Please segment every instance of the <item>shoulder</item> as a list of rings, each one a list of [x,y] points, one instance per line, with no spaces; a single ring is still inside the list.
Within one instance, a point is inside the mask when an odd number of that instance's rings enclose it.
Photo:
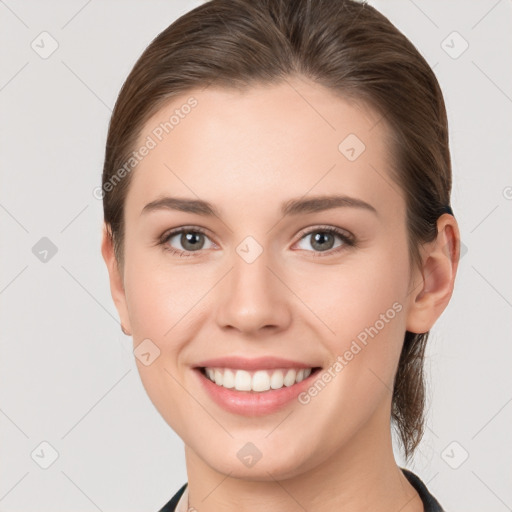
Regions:
[[[188,482],[187,481],[176,493],[158,512],[175,512],[178,503],[186,488],[188,484]]]
[[[424,507],[424,512],[445,512],[437,500],[430,492],[427,487],[424,483],[416,474],[409,470],[404,468],[400,468],[410,483],[417,491],[423,503]]]

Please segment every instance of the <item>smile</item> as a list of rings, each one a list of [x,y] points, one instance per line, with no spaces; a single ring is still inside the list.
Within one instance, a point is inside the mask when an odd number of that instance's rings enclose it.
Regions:
[[[198,376],[200,385],[211,401],[223,409],[233,414],[251,417],[267,415],[279,411],[285,406],[293,403],[301,392],[308,388],[321,370],[320,367],[296,369],[292,368],[250,371],[216,367],[195,367],[192,372]]]
[[[289,387],[300,382],[310,376],[314,368],[287,368],[250,371],[239,369],[206,367],[201,369],[205,376],[218,385],[228,389],[233,389],[239,391],[265,392],[271,389],[275,390],[283,388],[284,386]]]

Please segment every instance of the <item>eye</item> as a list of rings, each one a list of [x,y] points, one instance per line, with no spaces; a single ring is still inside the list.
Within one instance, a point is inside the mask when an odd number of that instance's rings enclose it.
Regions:
[[[198,227],[182,227],[165,233],[158,243],[166,250],[181,257],[185,257],[196,256],[192,253],[199,252],[205,248],[205,238],[208,239],[206,231]],[[302,234],[300,242],[313,235],[310,244],[319,254],[313,255],[316,257],[320,256],[335,254],[347,248],[356,246],[356,239],[346,231],[330,226],[319,226]],[[171,246],[171,240],[176,239],[183,249],[177,249]],[[343,242],[333,249],[334,240],[337,237]]]
[[[192,228],[187,227],[183,227],[164,234],[159,243],[163,245],[164,249],[170,251],[171,253],[186,257],[193,256],[191,253],[197,252],[205,248],[205,238],[207,238],[206,233],[203,229],[196,227]],[[172,239],[177,240],[184,250],[175,248],[170,245]]]
[[[356,246],[356,239],[346,231],[330,226],[319,226],[305,233],[302,237],[300,241],[306,240],[308,237],[312,237],[310,243],[312,247],[318,250],[320,254],[315,254],[314,257],[323,256],[325,255],[321,253],[327,252],[330,255],[337,253],[347,248]],[[342,244],[333,249],[334,240],[337,237],[342,240]]]

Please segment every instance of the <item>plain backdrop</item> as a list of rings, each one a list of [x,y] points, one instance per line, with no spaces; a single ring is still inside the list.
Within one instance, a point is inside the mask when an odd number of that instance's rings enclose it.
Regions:
[[[169,0],[70,0],[66,1],[0,0],[0,172],[0,326],[1,346],[0,369],[0,512],[157,511],[187,480],[182,442],[160,416],[143,390],[132,353],[131,338],[122,334],[110,294],[107,271],[100,253],[102,205],[92,192],[100,183],[108,121],[121,85],[142,51],[161,30],[201,2]],[[448,512],[500,512],[512,509],[512,339],[512,234],[512,1],[506,0],[452,1],[382,0],[369,1],[409,37],[433,68],[443,90],[448,112],[453,169],[452,203],[464,246],[452,300],[431,332],[426,361],[429,397],[426,434],[410,468],[420,476]],[[397,463],[403,463],[396,448]]]

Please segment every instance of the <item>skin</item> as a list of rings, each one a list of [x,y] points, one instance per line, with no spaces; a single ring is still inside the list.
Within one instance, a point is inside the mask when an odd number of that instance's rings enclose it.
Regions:
[[[189,504],[201,512],[236,511],[364,511],[422,512],[421,499],[399,469],[393,455],[390,426],[391,390],[406,329],[417,333],[429,331],[450,301],[459,258],[459,232],[454,216],[443,214],[438,221],[438,239],[422,248],[423,268],[412,268],[408,259],[405,202],[400,188],[391,180],[385,138],[387,127],[371,109],[348,102],[319,85],[296,76],[278,85],[254,86],[244,92],[217,88],[197,89],[171,101],[148,121],[141,133],[140,142],[193,95],[199,103],[135,168],[125,205],[125,268],[119,269],[104,225],[102,251],[109,273],[112,296],[124,327],[132,334],[135,347],[148,337],[162,351],[149,367],[136,360],[143,385],[161,416],[184,441],[189,488]],[[224,411],[208,397],[191,368],[202,359],[227,355],[254,357],[270,354],[312,363],[326,368],[342,355],[361,331],[375,323],[397,301],[403,307],[307,406],[294,401],[274,414],[249,418]],[[283,218],[279,205],[288,199],[335,193],[357,197],[373,205],[378,213],[346,207]],[[164,195],[207,200],[218,208],[221,218],[167,210],[140,215],[144,205]],[[190,257],[175,256],[156,243],[162,233],[181,226],[206,228],[203,249],[189,249]],[[359,245],[334,252],[344,243],[337,236],[324,253],[314,242],[314,235],[300,234],[323,225],[338,227],[356,236]],[[367,148],[351,163],[337,148],[350,132],[357,135]],[[246,236],[252,236],[264,251],[249,265],[235,250]],[[263,455],[253,467],[245,467],[236,454],[250,440]],[[177,250],[185,250],[179,235],[166,242]]]

